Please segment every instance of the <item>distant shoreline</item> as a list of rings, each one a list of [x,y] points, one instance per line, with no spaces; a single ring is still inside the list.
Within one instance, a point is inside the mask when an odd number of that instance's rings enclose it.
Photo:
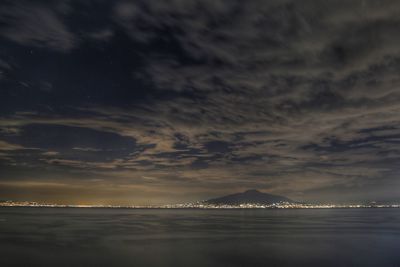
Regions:
[[[64,205],[0,205],[0,208],[32,208],[37,209],[41,208],[56,209],[66,208],[69,209],[125,209],[148,210],[299,210],[310,209],[323,210],[330,209],[393,209],[400,208],[400,205],[390,205],[368,206],[361,206],[357,207],[351,206],[336,206],[328,207],[324,206],[312,207],[170,207],[148,206],[86,206]]]

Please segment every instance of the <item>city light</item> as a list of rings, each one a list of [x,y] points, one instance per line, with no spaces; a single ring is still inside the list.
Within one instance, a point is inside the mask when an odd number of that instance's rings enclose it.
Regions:
[[[235,205],[226,205],[210,204],[203,202],[177,204],[157,205],[89,205],[85,204],[71,205],[47,203],[43,203],[23,201],[5,201],[0,203],[0,207],[20,207],[65,208],[120,208],[143,209],[335,209],[358,208],[400,208],[400,204],[378,204],[374,203],[368,204],[337,204],[321,203],[317,204],[305,203],[294,203],[284,202],[269,204],[264,204],[250,203]]]

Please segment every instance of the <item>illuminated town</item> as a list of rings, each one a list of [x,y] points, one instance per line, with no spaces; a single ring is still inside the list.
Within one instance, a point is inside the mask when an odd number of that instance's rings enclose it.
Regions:
[[[262,204],[252,203],[236,205],[224,205],[210,204],[203,202],[177,204],[157,205],[91,205],[83,204],[71,205],[47,203],[43,203],[23,201],[4,201],[0,203],[0,207],[15,207],[60,208],[110,208],[145,209],[330,209],[363,208],[400,208],[400,204],[378,204],[374,203],[364,204],[326,204],[320,203],[316,204],[306,203],[295,203],[283,202],[266,205],[267,204]]]

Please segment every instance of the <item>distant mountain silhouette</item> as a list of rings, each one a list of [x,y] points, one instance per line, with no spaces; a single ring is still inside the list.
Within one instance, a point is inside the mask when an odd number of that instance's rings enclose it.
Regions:
[[[294,203],[294,201],[286,197],[282,196],[265,193],[252,189],[253,190],[248,190],[244,192],[240,193],[233,194],[217,198],[211,199],[204,202],[210,204],[229,205],[252,204],[271,204],[275,203],[284,202]]]

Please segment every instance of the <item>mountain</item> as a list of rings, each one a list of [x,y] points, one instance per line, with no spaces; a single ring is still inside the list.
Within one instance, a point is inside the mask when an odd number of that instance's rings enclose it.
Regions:
[[[257,190],[251,189],[253,190],[248,190],[244,192],[240,193],[233,194],[217,198],[211,199],[204,202],[210,204],[229,205],[252,204],[271,204],[275,203],[284,202],[294,203],[294,201],[290,199],[283,196],[275,195],[270,194],[261,192]]]

